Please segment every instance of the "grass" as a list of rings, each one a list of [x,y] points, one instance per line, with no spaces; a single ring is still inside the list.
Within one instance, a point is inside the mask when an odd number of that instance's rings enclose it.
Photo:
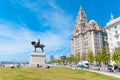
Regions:
[[[15,69],[7,68],[0,68],[0,80],[120,80],[120,79],[108,76],[103,75],[96,73],[86,71],[82,70],[73,70],[69,68],[57,67],[53,67],[49,69],[39,68],[13,68]]]

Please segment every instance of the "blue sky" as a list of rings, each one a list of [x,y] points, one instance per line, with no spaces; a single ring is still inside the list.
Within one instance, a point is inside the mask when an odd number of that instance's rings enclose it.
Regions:
[[[31,46],[31,41],[37,41],[37,39],[41,39],[41,43],[46,44],[45,51],[48,61],[50,55],[54,55],[56,57],[62,55],[68,55],[71,53],[71,49],[70,41],[73,31],[76,19],[80,6],[82,6],[85,11],[86,15],[87,13],[88,20],[94,19],[101,27],[104,27],[109,20],[110,18],[110,14],[112,13],[115,17],[119,17],[120,15],[120,9],[119,5],[120,1],[118,0],[0,0],[0,49],[0,61],[29,61],[30,55],[31,53],[34,49],[32,45]]]

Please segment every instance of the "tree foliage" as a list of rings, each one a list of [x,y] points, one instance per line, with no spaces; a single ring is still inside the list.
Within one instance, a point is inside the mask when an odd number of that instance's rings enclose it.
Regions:
[[[115,49],[112,56],[112,60],[116,62],[118,64],[120,64],[120,47],[116,48]]]
[[[80,61],[80,57],[79,54],[73,54],[75,55],[71,54],[67,59],[68,62],[70,63],[74,62],[72,63],[76,63]]]
[[[101,63],[101,57],[100,53],[99,53],[95,55],[95,61]]]
[[[110,59],[110,55],[107,50],[107,47],[106,46],[102,46],[102,48],[101,52],[95,55],[95,61],[101,63],[101,62],[105,63],[109,63],[108,62]]]
[[[101,60],[103,63],[107,63],[110,59],[110,55],[107,50],[109,49],[105,46],[102,46],[102,50],[100,54]]]
[[[57,63],[64,62],[64,60],[59,59],[56,59],[52,60],[53,63]]]
[[[90,51],[88,53],[88,61],[91,63],[93,63],[95,58],[93,53],[94,52]]]
[[[82,53],[81,57],[80,55],[81,60],[85,60],[83,61],[87,60],[87,56],[86,53]]]

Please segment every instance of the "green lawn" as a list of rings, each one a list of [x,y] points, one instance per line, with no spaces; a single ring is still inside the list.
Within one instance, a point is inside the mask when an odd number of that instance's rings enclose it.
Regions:
[[[80,70],[73,70],[69,68],[57,67],[53,67],[49,69],[37,68],[13,68],[15,69],[7,68],[0,68],[0,80],[120,80],[120,79],[108,76],[103,75],[96,73],[86,71]]]

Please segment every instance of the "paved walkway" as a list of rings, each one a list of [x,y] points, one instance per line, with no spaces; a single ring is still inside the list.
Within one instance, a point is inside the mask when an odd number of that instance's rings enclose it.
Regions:
[[[89,70],[85,69],[85,70],[98,73],[106,75],[111,76],[118,78],[120,78],[120,72],[107,72],[99,71]]]
[[[101,71],[93,70],[81,68],[76,68],[76,69],[86,70],[87,71],[94,72],[106,75],[118,78],[120,78],[120,72],[113,72]],[[66,67],[70,68],[75,69],[75,68],[76,67],[64,66],[58,66],[61,67]],[[49,65],[52,66],[56,66],[54,65]]]

